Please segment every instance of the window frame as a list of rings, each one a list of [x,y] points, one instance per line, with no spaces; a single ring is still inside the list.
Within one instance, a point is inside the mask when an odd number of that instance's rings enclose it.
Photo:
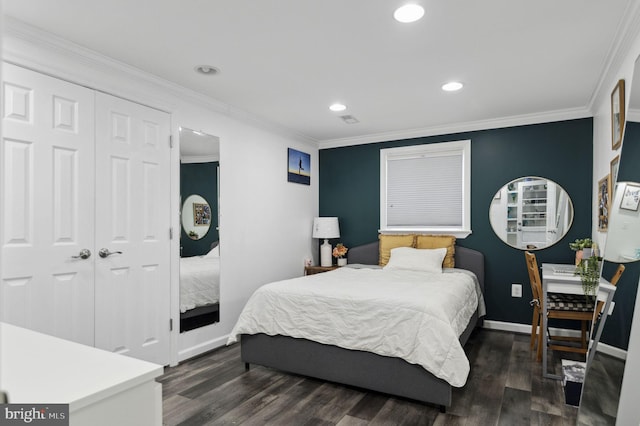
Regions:
[[[381,149],[380,154],[380,233],[385,234],[420,233],[455,235],[458,238],[465,238],[472,233],[471,224],[471,139],[457,141],[415,145]],[[444,154],[462,155],[462,164],[461,168],[462,178],[462,226],[435,226],[431,225],[417,226],[391,226],[387,224],[387,167],[388,160],[397,160],[413,158],[417,156],[432,157],[442,156]]]

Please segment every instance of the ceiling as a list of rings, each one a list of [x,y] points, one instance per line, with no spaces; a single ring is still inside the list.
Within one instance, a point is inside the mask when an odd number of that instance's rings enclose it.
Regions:
[[[432,134],[440,129],[460,129],[470,125],[495,127],[506,120],[513,122],[549,121],[548,117],[586,117],[615,48],[619,45],[636,0],[543,0],[524,2],[510,0],[460,1],[410,0],[425,7],[425,16],[419,21],[404,25],[392,19],[394,9],[406,0],[179,0],[3,0],[3,11],[6,15],[210,97],[319,142],[320,146],[359,140],[382,140],[404,135]],[[441,90],[442,83],[457,79],[466,85],[460,92],[448,93]],[[193,68],[204,63],[220,69],[217,75],[198,75]],[[336,101],[346,104],[347,110],[336,114],[327,108]],[[338,116],[349,114],[359,121],[348,125]]]
[[[219,161],[220,155],[219,138],[214,136],[190,129],[182,127],[179,130],[181,162],[200,162]]]

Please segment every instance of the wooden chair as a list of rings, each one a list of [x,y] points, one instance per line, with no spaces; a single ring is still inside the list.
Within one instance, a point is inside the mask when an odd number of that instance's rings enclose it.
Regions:
[[[573,295],[555,294],[549,293],[547,303],[547,320],[554,319],[573,320],[581,322],[581,337],[563,336],[553,336],[549,334],[548,339],[549,343],[548,348],[553,350],[583,354],[587,354],[589,338],[588,334],[589,324],[594,318],[595,304],[586,298]],[[531,303],[534,309],[533,315],[530,347],[532,351],[537,339],[538,344],[537,351],[537,360],[541,362],[543,349],[542,310],[541,304],[543,293],[539,270],[535,254],[525,251],[525,255],[533,296],[534,298]]]
[[[525,252],[525,255],[533,298],[530,303],[533,309],[531,336],[530,345],[530,350],[533,350],[537,340],[537,360],[541,362],[542,354],[542,308],[541,304],[542,298],[542,289],[540,276],[535,255],[529,252]]]

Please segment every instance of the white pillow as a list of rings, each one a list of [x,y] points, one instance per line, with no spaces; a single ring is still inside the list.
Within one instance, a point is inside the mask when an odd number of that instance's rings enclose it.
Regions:
[[[442,272],[442,264],[447,251],[447,248],[429,249],[417,249],[409,247],[400,247],[391,249],[391,256],[389,261],[383,269],[396,269],[411,270],[427,272]]]
[[[218,243],[218,245],[209,251],[205,256],[205,258],[217,258],[220,256],[220,252],[219,250],[220,246]]]

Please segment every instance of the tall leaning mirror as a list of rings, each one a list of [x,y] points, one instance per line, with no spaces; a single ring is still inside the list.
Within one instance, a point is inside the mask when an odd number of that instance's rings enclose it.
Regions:
[[[622,382],[625,369],[626,359],[640,271],[640,212],[638,195],[640,195],[640,168],[636,167],[640,159],[640,58],[635,63],[634,75],[631,80],[626,82],[631,88],[622,146],[612,164],[612,185],[615,189],[609,212],[609,222],[604,253],[603,278],[611,279],[620,264],[625,267],[623,274],[617,284],[613,300],[615,304],[606,322],[597,351],[590,366],[585,379],[578,416],[578,425],[615,425]]]
[[[220,317],[220,245],[218,229],[219,217],[219,173],[220,161],[219,138],[183,127],[180,130],[180,188],[182,203],[181,214],[180,261],[180,332],[186,332],[218,322]]]

